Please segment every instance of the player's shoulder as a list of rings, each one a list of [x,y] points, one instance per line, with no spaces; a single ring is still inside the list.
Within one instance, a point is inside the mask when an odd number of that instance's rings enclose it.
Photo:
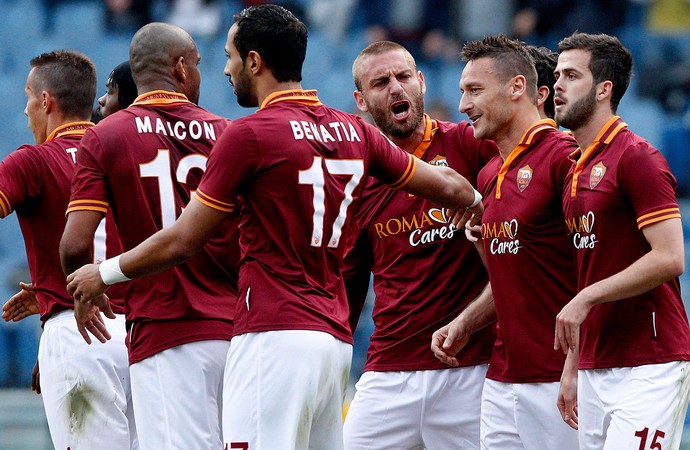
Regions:
[[[564,131],[556,127],[551,128],[545,129],[541,141],[542,145],[555,149],[556,152],[561,153],[565,155],[569,155],[578,148],[578,144],[571,132]]]

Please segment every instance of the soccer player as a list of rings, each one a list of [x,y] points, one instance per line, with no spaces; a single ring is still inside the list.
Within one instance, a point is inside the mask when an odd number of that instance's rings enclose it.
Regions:
[[[98,99],[99,106],[92,115],[92,121],[95,116],[99,121],[113,113],[131,105],[137,96],[136,86],[132,77],[129,61],[125,61],[114,68],[106,83],[106,93]],[[33,287],[30,283],[19,282],[21,291],[10,298],[2,307],[3,312],[2,316],[5,321],[18,321],[33,314],[39,314],[39,308]],[[34,390],[38,389],[40,394],[40,387],[31,385]]]
[[[132,105],[107,117],[85,135],[80,146],[69,205],[67,223],[60,247],[63,266],[68,273],[85,264],[88,252],[87,244],[106,208],[111,207],[116,218],[119,235],[125,249],[132,248],[157,231],[172,225],[197,187],[212,146],[230,122],[197,106],[200,82],[199,53],[191,36],[179,27],[153,22],[141,28],[133,37],[130,48],[130,62],[133,76],[140,94]],[[232,330],[233,307],[236,297],[237,223],[228,219],[221,224],[219,233],[188,262],[150,278],[128,283],[125,295],[132,394],[140,444],[143,449],[173,448],[196,449],[222,448],[220,415],[224,366]],[[87,325],[98,338],[104,333],[98,309],[81,303],[75,311],[81,333],[88,338]]]
[[[353,332],[368,291],[370,275],[373,270],[375,299],[373,308],[374,328],[364,369],[344,424],[345,449],[400,448],[478,448],[481,393],[494,338],[493,327],[488,327],[474,334],[459,357],[459,368],[452,368],[437,360],[428,348],[432,333],[458,315],[466,305],[479,295],[488,282],[486,271],[473,244],[451,224],[446,210],[426,199],[391,189],[371,177],[366,183],[355,219],[361,228],[355,248],[346,259],[345,280],[351,310],[350,321]],[[377,127],[400,148],[432,164],[451,166],[475,185],[478,172],[498,151],[492,141],[477,141],[468,122],[453,123],[437,120],[424,113],[425,81],[412,56],[404,47],[389,41],[379,41],[362,50],[353,65],[356,104],[361,111],[370,113]]]
[[[468,116],[474,128],[475,137],[494,139],[500,154],[486,165],[478,177],[478,185],[484,196],[485,207],[479,244],[487,266],[491,287],[449,324],[435,333],[432,342],[432,349],[439,359],[452,365],[458,364],[455,356],[470,335],[495,318],[497,322],[497,337],[483,389],[481,411],[481,449],[578,449],[577,433],[562,422],[556,404],[565,355],[555,354],[547,341],[552,335],[556,315],[575,292],[573,252],[566,237],[560,198],[565,177],[570,166],[568,155],[577,148],[574,139],[557,129],[553,120],[540,118],[537,106],[537,76],[533,61],[524,45],[503,36],[490,36],[467,43],[462,50],[467,63],[462,73],[460,110]]]
[[[562,416],[572,426],[579,426],[580,449],[678,449],[690,392],[690,330],[680,291],[678,278],[684,269],[683,236],[679,209],[675,195],[676,181],[662,155],[645,140],[633,133],[616,113],[618,105],[628,86],[632,70],[632,56],[617,38],[603,34],[574,33],[560,42],[556,78],[556,121],[571,130],[580,147],[566,181],[562,199],[570,244],[577,254],[578,292],[557,316],[554,347],[567,351],[579,351],[579,367],[577,357],[569,357],[559,401]]]
[[[68,292],[81,301],[95,307],[108,284],[152,273],[177,263],[198,250],[230,212],[239,212],[241,250],[239,296],[235,311],[234,334],[226,365],[223,408],[223,429],[227,448],[315,448],[342,449],[342,406],[352,354],[347,302],[341,271],[343,252],[352,245],[352,212],[357,207],[364,179],[371,174],[394,188],[403,188],[414,194],[428,196],[442,206],[458,210],[456,218],[461,226],[472,214],[477,222],[483,211],[480,198],[469,182],[450,168],[432,166],[393,146],[378,130],[354,115],[328,108],[319,101],[315,91],[301,88],[301,72],[307,45],[307,27],[281,6],[265,4],[244,9],[235,16],[224,47],[228,58],[225,69],[240,105],[260,108],[255,113],[233,122],[215,145],[197,193],[174,224],[156,234],[136,248],[99,266],[87,265],[68,277]]]
[[[106,84],[106,93],[98,98],[99,107],[97,108],[97,112],[100,117],[104,118],[115,112],[125,108],[132,104],[137,96],[137,88],[132,77],[131,69],[129,61],[124,61],[115,67],[110,74]]]
[[[41,368],[40,387],[34,384],[34,389],[41,392],[54,448],[100,448],[127,449],[136,447],[136,435],[132,413],[125,338],[125,325],[121,293],[113,291],[112,310],[118,314],[107,320],[110,340],[91,352],[86,351],[87,345],[76,331],[72,300],[64,289],[64,277],[59,258],[59,242],[65,223],[64,211],[67,207],[77,148],[83,135],[93,124],[89,121],[96,92],[96,71],[90,59],[81,53],[70,51],[54,51],[32,58],[26,85],[27,102],[25,112],[37,145],[24,145],[0,162],[0,218],[16,211],[26,246],[32,284],[21,284],[24,294],[36,298],[44,329],[39,344],[38,362]],[[122,251],[112,228],[106,238],[106,227],[99,220],[97,241],[89,240],[89,261],[100,260]]]

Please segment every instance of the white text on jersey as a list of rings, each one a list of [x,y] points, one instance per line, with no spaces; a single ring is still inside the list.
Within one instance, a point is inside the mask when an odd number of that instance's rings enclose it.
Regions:
[[[184,140],[188,136],[193,139],[216,140],[216,135],[213,123],[201,122],[194,120],[188,123],[177,121],[173,123],[165,121],[158,117],[154,118],[153,123],[150,117],[145,116],[143,117],[135,117],[136,124],[138,133],[152,133],[161,134],[174,137],[180,140]]]
[[[342,122],[331,122],[325,125],[306,121],[300,121],[290,120],[289,122],[292,129],[295,140],[299,140],[303,139],[314,140],[325,143],[332,142],[352,142],[357,141],[362,142],[353,124]]]

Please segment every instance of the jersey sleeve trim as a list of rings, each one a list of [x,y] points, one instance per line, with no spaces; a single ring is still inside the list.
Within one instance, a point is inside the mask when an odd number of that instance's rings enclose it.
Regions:
[[[676,207],[672,208],[669,208],[642,215],[637,219],[638,229],[642,230],[641,229],[645,226],[655,223],[674,218],[681,218],[680,209]]]
[[[104,214],[108,212],[109,205],[107,202],[96,200],[89,200],[86,199],[82,200],[75,200],[70,202],[66,211],[66,215],[74,211],[96,211],[104,213]]]
[[[3,218],[7,216],[12,213],[12,208],[11,204],[8,199],[4,193],[4,192],[0,191],[0,210],[1,218]]]
[[[222,202],[222,201],[215,199],[202,192],[201,190],[197,189],[195,192],[195,197],[203,204],[214,209],[224,212],[233,212],[235,208],[235,204],[233,203]]]
[[[399,189],[406,185],[410,180],[414,174],[415,170],[416,170],[417,158],[410,154],[406,154],[408,157],[408,164],[406,169],[403,174],[398,181],[387,185],[393,189]]]

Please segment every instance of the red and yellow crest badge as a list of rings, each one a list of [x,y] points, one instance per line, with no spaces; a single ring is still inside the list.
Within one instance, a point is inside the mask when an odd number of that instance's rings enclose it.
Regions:
[[[517,186],[521,193],[527,188],[531,181],[533,176],[533,170],[528,164],[518,169],[517,176]]]
[[[589,180],[590,189],[594,189],[600,183],[603,178],[605,174],[607,169],[605,165],[601,162],[600,162],[593,166],[590,175],[590,182]]]

